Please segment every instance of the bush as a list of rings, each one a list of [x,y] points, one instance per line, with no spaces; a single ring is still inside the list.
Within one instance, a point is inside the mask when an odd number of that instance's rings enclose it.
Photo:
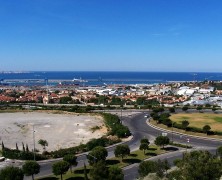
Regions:
[[[149,173],[153,173],[157,171],[156,170],[157,163],[153,161],[144,161],[140,163],[138,171],[140,176],[140,177],[144,177],[148,175]]]
[[[131,134],[128,128],[129,127],[124,126],[120,124],[119,124],[115,126],[114,126],[111,131],[112,136],[113,135],[117,135],[117,137],[122,138],[132,135]]]
[[[100,146],[105,147],[108,143],[109,140],[106,138],[100,138],[98,139],[93,139],[89,141],[86,145],[87,151],[89,151],[93,149],[98,146]]]
[[[214,131],[214,134],[217,135],[222,135],[222,132],[220,131]]]
[[[164,113],[160,115],[160,118],[169,118],[171,115],[168,113]]]
[[[193,147],[191,146],[190,146],[182,144],[171,142],[170,141],[169,145],[180,147],[184,148],[188,148],[189,149]]]
[[[106,126],[111,129],[110,134],[112,135],[116,135],[120,138],[123,138],[128,136],[132,134],[130,132],[128,128],[128,127],[125,126],[121,124],[119,117],[116,115],[115,115],[104,113],[103,115],[105,123]]]
[[[172,127],[172,121],[168,118],[166,118],[162,120],[162,123],[167,126],[170,127]]]
[[[199,133],[203,133],[203,130],[201,128],[193,127],[187,127],[187,131],[195,132]]]
[[[61,149],[54,151],[50,152],[49,154],[54,158],[60,158],[65,156],[66,155],[71,154],[75,154],[84,152],[89,151],[98,146],[103,146],[103,147],[114,144],[120,142],[120,140],[119,139],[115,140],[112,140],[105,137],[100,137],[102,138],[94,139],[90,140],[88,143],[84,144],[80,144],[79,146],[67,148]]]
[[[12,159],[27,160],[32,160],[34,159],[34,155],[33,152],[29,152],[11,149],[5,147],[2,152],[2,155],[6,158]],[[46,157],[42,155],[38,154],[35,154],[35,159],[38,160],[42,160],[46,159]]]

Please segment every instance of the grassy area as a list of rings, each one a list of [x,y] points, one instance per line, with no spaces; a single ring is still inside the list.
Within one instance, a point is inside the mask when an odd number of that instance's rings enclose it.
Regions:
[[[222,117],[214,117],[213,119],[217,122],[222,123]]]
[[[222,114],[203,113],[195,113],[189,114],[184,113],[180,114],[172,114],[170,118],[171,120],[175,122],[180,123],[184,120],[188,120],[190,124],[189,126],[201,128],[205,125],[210,125],[212,131],[221,131],[222,129]]]
[[[152,120],[149,122],[155,126],[171,131],[173,130],[173,131],[185,134],[197,136],[204,137],[213,138],[222,139],[222,137],[218,135],[207,135],[203,133],[199,133],[195,132],[187,131],[181,129],[171,128],[173,127],[168,127],[165,125],[161,124],[157,124],[156,121]],[[184,141],[184,145],[186,142],[187,141]]]
[[[145,151],[145,155],[143,151],[139,150],[133,152],[132,151],[130,155],[122,160],[120,159],[122,158],[113,158],[106,160],[107,166],[109,167],[113,165],[116,165],[120,167],[124,167],[134,163],[139,163],[143,160],[151,157],[154,156],[165,153],[167,151],[154,145],[150,145],[149,148],[149,150]],[[64,176],[63,174],[63,179],[66,180],[83,180],[84,178],[84,167],[76,169],[71,173],[69,170]],[[58,177],[56,177],[52,175],[52,176],[38,179],[41,180],[58,180],[60,179],[59,175]],[[92,166],[87,166],[87,172],[89,172],[91,167]]]
[[[107,166],[116,165],[122,168],[131,164],[138,163],[139,163],[143,160],[151,157],[154,156],[165,153],[167,151],[162,149],[154,145],[150,145],[152,146],[149,146],[149,150],[145,151],[145,155],[143,151],[139,150],[133,152],[132,151],[130,155],[122,160],[120,159],[122,158],[117,158],[115,157],[108,160],[107,161]]]

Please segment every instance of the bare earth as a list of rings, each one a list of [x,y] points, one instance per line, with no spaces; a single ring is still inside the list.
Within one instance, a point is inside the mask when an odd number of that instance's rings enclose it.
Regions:
[[[79,145],[81,143],[86,143],[91,139],[100,137],[106,133],[106,129],[104,127],[100,130],[92,132],[91,128],[97,126],[103,126],[103,119],[99,116],[82,115],[66,114],[56,114],[44,112],[18,112],[14,113],[0,113],[0,142],[3,141],[5,146],[11,148],[15,148],[17,142],[19,149],[22,149],[22,141],[24,144],[28,144],[29,149],[32,150],[34,146],[34,139],[36,148],[42,151],[42,147],[38,144],[38,140],[41,139],[47,140],[49,145],[46,149],[47,151],[56,150],[63,148]],[[34,133],[35,138],[33,138],[33,125],[34,127],[35,135]]]

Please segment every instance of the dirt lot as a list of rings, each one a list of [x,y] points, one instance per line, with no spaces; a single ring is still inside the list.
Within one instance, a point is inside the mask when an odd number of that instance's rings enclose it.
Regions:
[[[97,126],[103,126],[103,119],[99,116],[82,115],[66,114],[55,114],[47,112],[18,112],[14,113],[0,113],[0,142],[3,141],[5,146],[11,148],[15,148],[17,143],[19,148],[22,149],[22,141],[24,144],[28,144],[29,149],[32,151],[35,139],[35,147],[41,151],[42,151],[42,147],[38,144],[38,140],[41,139],[47,140],[49,145],[49,146],[45,149],[49,151],[67,147],[79,145],[81,143],[85,143],[91,139],[100,137],[106,133],[106,128],[92,132],[91,128]],[[35,131],[34,136],[36,138],[33,138],[33,126]]]

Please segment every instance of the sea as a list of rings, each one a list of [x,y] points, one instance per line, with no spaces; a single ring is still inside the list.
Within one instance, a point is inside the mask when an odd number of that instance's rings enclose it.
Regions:
[[[161,83],[178,82],[193,81],[216,80],[222,81],[222,73],[210,72],[121,72],[117,71],[113,72],[91,71],[43,71],[21,72],[16,72],[10,71],[12,72],[0,72],[0,77],[1,83],[12,85],[43,85],[47,82],[50,85],[54,85],[58,84],[62,82],[67,83],[71,83],[74,78],[82,81],[78,82],[83,85],[94,85],[98,86],[102,85],[127,84],[154,84]]]

